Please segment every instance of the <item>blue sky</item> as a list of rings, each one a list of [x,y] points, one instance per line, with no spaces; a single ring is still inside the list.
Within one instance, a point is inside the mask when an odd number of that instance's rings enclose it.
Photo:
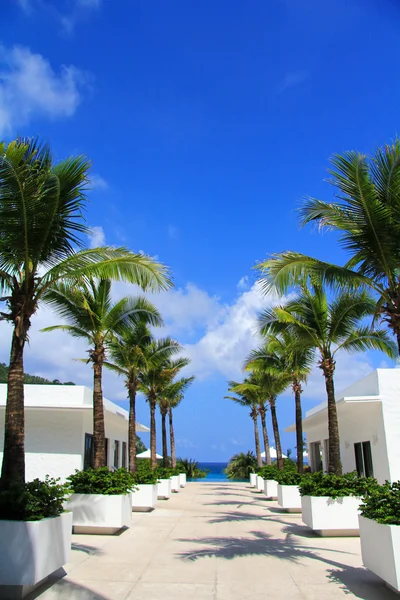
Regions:
[[[176,289],[155,299],[166,318],[166,331],[185,344],[197,379],[181,407],[175,412],[179,454],[203,460],[222,460],[253,446],[251,422],[245,411],[223,399],[227,379],[239,377],[242,360],[253,344],[254,318],[265,302],[254,289],[254,262],[273,252],[291,249],[339,261],[344,260],[332,236],[299,229],[296,210],[305,194],[331,199],[333,191],[325,181],[329,155],[351,148],[368,152],[397,135],[400,100],[398,53],[400,42],[400,8],[395,0],[271,0],[202,2],[109,0],[3,0],[0,40],[0,138],[9,139],[16,135],[37,135],[50,142],[56,158],[83,152],[93,160],[93,184],[87,218],[94,231],[94,241],[122,244],[158,257],[172,268]],[[71,361],[85,349],[65,336],[37,332],[55,316],[43,311],[36,317],[26,361],[28,371],[90,385],[91,370]],[[369,355],[338,359],[337,388],[344,387],[382,362],[383,356]],[[305,410],[324,399],[321,375],[315,371],[304,395]],[[293,401],[289,393],[278,402],[281,428],[294,422]],[[122,382],[107,373],[104,386],[107,397],[120,401],[125,397]],[[0,360],[8,361],[9,329],[1,325]],[[147,408],[143,401],[139,407],[139,420],[148,423]],[[294,436],[283,433],[283,448],[294,447]],[[128,290],[120,285],[117,294]]]

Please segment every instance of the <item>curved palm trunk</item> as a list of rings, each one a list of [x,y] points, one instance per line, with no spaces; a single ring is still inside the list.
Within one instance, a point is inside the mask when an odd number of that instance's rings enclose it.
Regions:
[[[255,447],[258,467],[261,468],[262,466],[261,450],[260,445],[258,426],[257,419],[257,414],[252,415],[254,426]]]
[[[100,359],[97,363],[96,361],[93,366],[94,374],[93,405],[93,431],[94,453],[93,465],[95,469],[106,466],[105,443],[105,434],[104,413],[102,384],[102,363]]]
[[[164,411],[161,413],[162,427],[162,444],[163,460],[163,464],[164,468],[169,466],[168,454],[167,439],[166,418],[166,414]]]
[[[277,465],[279,469],[283,469],[283,461],[281,445],[280,436],[277,417],[276,410],[276,400],[273,396],[269,400],[271,411],[271,415],[274,435],[276,448],[277,458]]]
[[[332,357],[328,357],[327,359],[321,361],[320,366],[324,375],[327,395],[328,407],[328,422],[329,444],[329,457],[328,472],[338,475],[342,475],[342,468],[340,456],[340,441],[338,423],[337,410],[335,396],[333,376],[335,368],[335,363]]]
[[[130,406],[129,415],[128,442],[129,466],[129,471],[135,473],[137,470],[136,443],[136,384],[130,384],[128,388]]]
[[[262,429],[264,445],[265,457],[265,461],[267,465],[271,465],[271,458],[269,446],[269,441],[268,432],[266,424],[266,412],[265,407],[261,406],[259,408],[260,418],[261,416]]]
[[[174,469],[176,466],[176,454],[175,439],[173,421],[173,415],[172,408],[169,408],[169,426],[170,436],[171,458],[171,465]]]
[[[155,416],[156,412],[156,399],[153,394],[149,397],[150,411],[150,440],[151,462],[151,468],[154,469],[157,467],[156,446],[156,420]]]
[[[6,410],[5,415],[4,450],[0,486],[1,489],[8,489],[12,483],[21,484],[25,483],[25,459],[24,436],[24,386],[23,353],[25,341],[19,338],[14,329],[12,339],[8,377]]]
[[[301,398],[302,388],[300,383],[295,377],[293,380],[292,387],[295,397],[295,409],[296,431],[297,460],[297,467],[299,473],[303,473],[304,469],[303,448],[303,436],[302,417],[302,413]]]

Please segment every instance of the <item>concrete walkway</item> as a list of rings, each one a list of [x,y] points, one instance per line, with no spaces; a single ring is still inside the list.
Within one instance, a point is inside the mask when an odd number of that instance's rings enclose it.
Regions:
[[[63,578],[50,582],[46,589],[38,591],[31,597],[41,600],[67,599],[72,600],[247,600],[323,600],[360,598],[366,600],[393,600],[399,597],[388,590],[380,580],[362,567],[359,538],[320,538],[314,535],[302,524],[300,515],[281,513],[275,504],[243,484],[229,483],[214,484],[191,483],[168,501],[159,502],[154,512],[134,515],[132,527],[118,536],[74,536],[71,561],[65,568],[67,573]]]

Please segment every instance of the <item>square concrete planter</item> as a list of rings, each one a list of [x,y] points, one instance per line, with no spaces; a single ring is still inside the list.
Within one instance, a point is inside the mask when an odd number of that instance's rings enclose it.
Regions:
[[[264,479],[258,475],[257,476],[257,482],[256,487],[259,492],[264,492]]]
[[[84,494],[72,494],[66,506],[73,514],[73,521],[74,533],[107,534],[112,534],[122,529],[130,526],[132,517],[132,506],[131,493],[120,495]]]
[[[267,498],[276,500],[278,496],[277,486],[278,486],[277,482],[274,480],[264,480],[264,492],[267,497]]]
[[[278,484],[277,488],[278,494],[278,502],[279,506],[288,512],[301,512],[302,507],[301,502],[301,497],[299,491],[299,487],[296,485],[282,485]]]
[[[250,487],[251,487],[255,488],[257,484],[257,474],[255,473],[251,473],[250,476]]]
[[[187,478],[186,473],[180,473],[179,475],[179,479],[180,487],[183,488],[186,486]]]
[[[131,496],[132,500],[132,510],[135,512],[146,512],[151,511],[154,507],[157,501],[157,484],[138,484],[136,489],[132,492]]]
[[[179,475],[175,475],[171,477],[171,488],[172,492],[179,492],[180,490],[180,486]]]
[[[157,487],[157,497],[160,499],[168,499],[171,495],[171,479],[169,478],[167,479],[162,479],[158,480]]]
[[[360,516],[359,517],[359,523],[361,550],[363,562],[365,567],[382,579],[397,592],[400,592],[400,526],[380,524],[373,520]]]
[[[66,512],[57,517],[46,518],[39,521],[31,521],[27,522],[19,521],[0,520],[0,598],[22,598],[33,590],[36,586],[69,561],[71,548],[72,528],[72,513]]]
[[[301,498],[302,510],[302,519],[305,524],[321,536],[359,536],[359,525],[358,520],[359,512],[360,498],[350,496],[333,499],[329,497],[322,497],[304,496]]]

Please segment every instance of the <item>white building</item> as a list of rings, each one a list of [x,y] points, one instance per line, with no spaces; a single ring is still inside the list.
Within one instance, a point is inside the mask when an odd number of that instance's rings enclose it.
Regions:
[[[26,477],[27,481],[37,478],[43,479],[47,475],[64,479],[75,471],[91,465],[93,454],[93,416],[92,412],[93,400],[92,389],[82,386],[42,385],[25,385],[25,427]],[[128,462],[127,450],[128,434],[128,412],[112,402],[104,399],[105,430],[107,441],[107,465],[116,467],[127,466]],[[0,384],[0,466],[2,461],[3,453],[4,425],[7,384]],[[146,432],[150,429],[137,423],[137,432]]]
[[[339,394],[336,399],[339,427],[341,459],[344,473],[357,470],[360,474],[375,476],[381,484],[388,480],[395,481],[400,480],[400,369],[377,369]],[[303,423],[304,433],[307,438],[310,465],[313,470],[327,469],[328,461],[328,424],[327,403],[325,402],[306,413]],[[294,425],[286,431],[295,432]]]

